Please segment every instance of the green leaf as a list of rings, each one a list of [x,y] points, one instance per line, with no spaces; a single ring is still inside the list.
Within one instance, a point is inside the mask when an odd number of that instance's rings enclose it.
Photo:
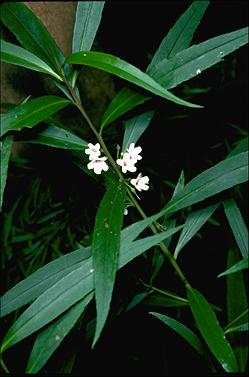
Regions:
[[[183,190],[185,183],[185,177],[183,169],[180,174],[179,178],[175,187],[172,197],[173,198]]]
[[[165,59],[158,63],[154,68],[150,70],[150,75],[166,89],[170,89],[175,87],[185,81],[190,79],[199,74],[204,70],[212,66],[222,60],[226,56],[239,48],[248,42],[248,28],[244,28],[239,30],[212,38],[197,45],[194,45],[178,53],[170,59]]]
[[[233,199],[229,199],[224,202],[224,210],[233,233],[241,253],[242,257],[244,258],[248,257],[248,232],[247,228],[240,211],[236,203]]]
[[[73,327],[93,297],[93,293],[89,293],[91,294],[86,295],[83,299],[74,305],[67,311],[49,326],[44,330],[37,335],[33,348],[30,355],[26,371],[26,373],[36,373],[40,371],[40,370],[55,351],[59,346],[65,337],[70,331]]]
[[[5,293],[1,298],[1,305],[0,316],[4,316],[26,304],[31,302],[56,283],[62,278],[82,265],[84,259],[88,259],[91,254],[91,250],[90,247],[86,248],[81,247],[81,248],[63,256],[47,264],[20,282]],[[85,273],[89,271],[90,267],[86,265]]]
[[[113,74],[132,83],[141,87],[146,90],[153,93],[153,94],[157,95],[181,105],[196,108],[200,108],[200,105],[193,104],[183,100],[177,97],[165,89],[151,77],[134,66],[123,60],[119,58],[112,55],[100,52],[89,52],[80,52],[72,54],[66,59],[66,64],[74,64],[85,65],[100,69]]]
[[[92,245],[93,249],[93,258],[95,290],[95,294],[97,315],[97,319],[94,339],[92,344],[94,345],[98,339],[105,324],[109,311],[118,263],[120,244],[120,234],[123,221],[126,193],[123,181],[118,184],[114,184],[108,188],[101,202],[95,219],[95,223],[93,235],[93,241]]]
[[[47,119],[48,117],[57,112],[66,106],[71,102],[69,101],[57,96],[42,96],[28,101],[15,107],[8,112],[1,115],[1,136],[10,131],[18,131],[25,127],[30,128]]]
[[[26,140],[22,140],[22,142],[37,144],[41,144],[53,147],[66,149],[79,150],[83,152],[86,147],[87,147],[88,143],[82,139],[70,132],[66,130],[52,124],[39,133],[34,136],[34,138]]]
[[[212,215],[219,205],[220,204],[215,204],[197,211],[195,211],[189,214],[184,225],[184,227],[181,233],[177,244],[175,250],[174,255],[175,260],[181,250],[195,235],[199,230],[206,222]]]
[[[171,213],[196,203],[236,185],[240,184],[248,180],[248,152],[243,152],[222,161],[198,175],[194,178],[182,189],[180,193],[175,196],[168,203],[161,211],[162,215]]]
[[[125,152],[131,143],[136,143],[141,136],[145,131],[149,125],[153,116],[155,112],[153,111],[148,111],[130,119],[125,122],[125,131],[123,140],[122,151]]]
[[[189,7],[181,16],[177,21],[173,28],[171,29],[161,43],[152,60],[150,64],[147,69],[148,74],[160,61],[166,58],[168,59],[172,57],[177,53],[189,47],[194,33],[198,26],[209,4],[209,1],[194,1]]]
[[[21,2],[6,2],[1,5],[1,20],[8,29],[13,33],[24,48],[40,58],[43,61],[53,68],[54,68],[56,72],[60,74],[61,68],[64,62],[63,54],[50,34],[43,24],[41,22],[28,7]]]
[[[8,168],[11,150],[13,138],[12,134],[4,138],[0,143],[0,147],[1,167],[1,176],[0,181],[1,185],[0,190],[0,212],[2,208],[3,198],[4,192],[7,179],[8,172]]]
[[[228,269],[225,271],[219,274],[218,277],[224,276],[230,274],[246,269],[248,269],[248,257],[245,258],[236,263]]]
[[[228,154],[227,158],[231,157],[237,154],[248,151],[249,147],[248,149],[249,143],[249,138],[247,137],[243,139],[242,139],[236,147]]]
[[[187,286],[187,295],[190,307],[194,317],[197,325],[203,337],[211,351],[226,372],[237,372],[238,368],[234,354],[230,344],[225,337],[224,333],[222,329],[219,324],[215,314],[211,307],[207,301],[201,293],[189,286]]]
[[[70,256],[79,257],[79,250],[68,255],[68,260],[60,261],[64,256],[59,259],[60,265],[60,270],[53,264],[51,269],[51,264],[57,262],[54,261],[43,267],[43,275],[47,280],[54,279],[54,273],[61,274],[60,279],[49,285],[47,290],[41,289],[40,284],[47,284],[41,281],[40,276],[38,282],[36,280],[41,269],[36,272],[15,287],[11,289],[11,295],[14,300],[18,300],[17,294],[25,295],[27,289],[33,292],[32,300],[36,294],[34,285],[38,285],[38,289],[43,292],[28,308],[17,320],[8,331],[4,338],[1,349],[3,351],[25,338],[49,323],[89,293],[94,289],[93,268],[93,262],[91,257],[82,262],[76,263],[70,271],[65,271],[65,267],[69,269],[71,267],[70,260]],[[135,241],[131,244],[123,244],[121,246],[118,264],[118,268],[121,268],[135,258],[161,241],[177,232],[183,226],[179,226],[171,230]],[[19,301],[19,305],[16,305],[16,308],[25,304]],[[11,309],[11,302],[9,302],[9,314],[13,309]],[[4,294],[10,296],[10,291]],[[50,269],[49,275],[47,270],[48,266]],[[32,278],[32,286],[30,283]],[[28,284],[27,279],[30,279]],[[22,289],[19,288],[22,284]]]
[[[77,4],[77,8],[74,29],[72,47],[72,52],[87,51],[91,50],[92,45],[98,28],[101,20],[103,8],[105,3],[104,1],[79,1]]]
[[[248,305],[247,292],[244,279],[243,272],[239,271],[234,274],[229,274],[226,279],[227,283],[227,292],[226,296],[227,306],[227,319],[228,323],[226,329],[236,326],[240,325],[248,320]],[[240,334],[231,334],[231,339],[234,345],[234,351],[236,356],[240,371],[244,372],[246,368],[248,356],[248,342],[245,342],[245,338],[241,338]],[[229,249],[228,253],[227,264],[228,269],[233,265],[240,260],[239,252],[235,249]]]
[[[123,87],[119,92],[113,99],[107,108],[103,116],[101,127],[101,130],[106,126],[115,120],[119,117],[126,113],[130,110],[139,105],[150,99],[152,97],[146,96],[144,95],[134,91],[129,88]]]
[[[52,68],[34,54],[18,46],[1,40],[1,61],[12,64],[24,67],[29,69],[48,74],[54,77],[59,80],[63,79],[55,73]]]
[[[158,295],[152,294],[154,295],[150,295],[144,302],[145,305],[148,306],[165,307],[169,308],[170,307],[184,307],[188,306],[188,303],[183,301],[174,299],[172,298],[166,297],[162,295]]]
[[[194,332],[184,325],[178,321],[168,316],[160,314],[160,313],[153,312],[149,312],[149,314],[153,315],[175,331],[187,341],[199,354],[203,355],[204,353],[203,347],[199,338]]]
[[[248,332],[249,330],[249,323],[247,322],[245,323],[244,323],[238,326],[229,328],[225,331],[226,335],[227,333],[238,332],[246,332],[244,331]]]

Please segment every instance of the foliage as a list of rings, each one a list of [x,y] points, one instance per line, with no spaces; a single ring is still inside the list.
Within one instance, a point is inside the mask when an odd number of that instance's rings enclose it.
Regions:
[[[248,138],[238,138],[237,146],[200,172],[195,173],[186,184],[183,170],[176,184],[168,181],[166,170],[160,178],[165,190],[165,182],[175,188],[167,199],[160,193],[160,210],[151,211],[152,206],[142,207],[145,193],[137,193],[130,180],[124,177],[115,161],[116,157],[124,157],[129,147],[150,130],[159,107],[167,103],[186,112],[202,111],[203,106],[192,102],[195,91],[185,85],[185,91],[174,94],[169,90],[195,77],[247,43],[248,28],[242,29],[223,34],[191,46],[193,36],[208,6],[209,1],[194,1],[165,36],[145,71],[112,54],[91,50],[104,12],[105,2],[78,2],[72,41],[72,53],[65,57],[45,27],[24,3],[2,3],[1,8],[1,20],[21,45],[2,41],[1,61],[49,76],[62,95],[47,95],[27,99],[1,114],[1,206],[3,218],[2,246],[3,251],[2,262],[8,282],[1,300],[1,317],[7,317],[1,349],[2,355],[1,364],[5,372],[15,372],[14,367],[4,361],[8,349],[29,337],[34,341],[26,366],[26,373],[37,373],[45,368],[50,359],[78,327],[86,342],[90,339],[93,348],[98,345],[110,325],[136,307],[145,305],[147,318],[153,323],[151,314],[182,337],[201,357],[206,358],[209,371],[242,372],[246,370],[248,347],[242,340],[243,332],[248,331],[246,290],[243,272],[248,266],[248,231],[240,209],[243,185],[248,179]],[[227,311],[227,326],[223,325],[217,306],[211,303],[200,285],[200,290],[195,288],[196,284],[182,262],[183,250],[210,227],[218,224],[214,216],[218,216],[228,234],[230,225],[234,245],[229,248],[227,266],[221,266],[215,280],[217,285],[225,279],[227,283],[227,302],[220,311]],[[81,93],[78,87],[79,70],[82,65],[105,71],[119,77],[125,84],[105,109],[100,126],[93,124],[81,102]],[[59,160],[52,168],[56,177],[57,166],[69,166],[62,171],[73,181],[79,173],[85,190],[94,184],[96,191],[80,200],[73,190],[61,199],[37,172],[28,159],[11,158],[12,143],[36,147],[39,156],[49,155],[50,149],[56,151]],[[90,170],[85,151],[91,142],[99,143],[110,168],[99,177]],[[119,283],[130,267],[136,269],[137,257],[143,255],[146,272],[136,271],[136,283],[140,291],[127,296],[121,292],[118,301]],[[19,191],[17,200],[13,201],[10,186],[17,180],[13,168],[30,178],[31,184],[27,189],[28,195]],[[78,112],[86,122],[89,131],[76,132],[66,120],[66,111]],[[154,281],[167,283],[168,265],[173,269],[177,283],[174,288],[154,287]],[[157,173],[151,167],[150,189],[157,195],[153,181]],[[157,155],[157,140],[152,140],[150,154]],[[70,364],[79,350],[65,356]],[[20,271],[19,275],[11,268],[17,259]],[[100,156],[95,160],[90,154],[90,162],[98,163]],[[154,305],[160,312],[149,312]],[[124,124],[124,130],[118,125],[122,119]],[[148,207],[153,214],[146,215]],[[63,373],[68,369],[61,364]],[[128,217],[123,216],[128,208]]]

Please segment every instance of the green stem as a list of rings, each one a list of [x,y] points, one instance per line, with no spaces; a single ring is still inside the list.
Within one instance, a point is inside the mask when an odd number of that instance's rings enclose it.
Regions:
[[[68,88],[76,105],[84,118],[93,132],[100,144],[111,165],[119,178],[119,179],[124,180],[123,176],[116,163],[109,152],[107,147],[104,142],[101,136],[91,121],[82,105],[81,101],[80,101],[71,85],[67,82],[64,77],[64,81]],[[185,286],[190,286],[186,278],[174,258],[171,254],[166,246],[163,242],[159,242],[159,246],[173,267]],[[143,218],[147,218],[147,216],[132,193],[129,187],[125,185],[127,193],[131,200],[131,201]],[[158,232],[154,223],[149,226],[154,235],[158,233]]]
[[[6,374],[9,374],[10,373],[1,356],[0,361],[0,363],[3,370]]]

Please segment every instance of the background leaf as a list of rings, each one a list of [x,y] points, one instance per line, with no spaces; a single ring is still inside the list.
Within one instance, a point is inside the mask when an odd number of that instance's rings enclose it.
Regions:
[[[105,112],[102,119],[101,130],[106,126],[115,120],[119,117],[140,104],[141,104],[152,97],[141,94],[129,88],[125,87],[123,87],[113,99],[105,111]]]
[[[237,243],[241,253],[242,257],[244,258],[248,257],[248,231],[240,211],[236,203],[233,199],[229,199],[224,202],[224,207],[225,213]]]
[[[243,273],[242,271],[239,271],[234,274],[227,275],[227,292],[226,296],[227,308],[227,319],[228,323],[226,329],[243,324],[244,322],[248,320],[248,304],[247,293],[245,285]],[[234,344],[234,350],[239,368],[240,372],[244,372],[246,368],[248,357],[248,338],[244,338],[239,334],[231,334],[231,339]],[[232,248],[228,250],[227,267],[228,269],[237,262],[241,259],[237,250]]]
[[[191,330],[187,327],[178,321],[168,316],[159,313],[153,312],[148,313],[152,315],[153,315],[175,331],[187,341],[198,353],[202,355],[204,352],[203,347],[200,340],[196,334]]]
[[[118,263],[118,258],[120,246],[120,234],[123,220],[126,194],[123,182],[118,183],[120,184],[115,184],[108,188],[101,202],[96,216],[93,237],[93,258],[95,290],[95,294],[97,315],[97,319],[94,339],[93,344],[94,345],[98,339],[106,321],[109,311]]]
[[[15,107],[8,112],[1,115],[1,136],[10,131],[18,131],[25,127],[30,128],[45,120],[50,116],[63,108],[68,105],[70,101],[57,96],[44,96],[33,99],[23,104],[21,104]]]
[[[125,122],[125,131],[123,140],[122,151],[125,152],[131,143],[136,143],[147,128],[148,127],[155,112],[153,111],[148,111],[130,119]]]
[[[181,250],[195,235],[199,230],[212,215],[219,205],[220,204],[215,204],[197,211],[191,212],[188,216],[184,225],[184,227],[181,233],[175,249],[174,254],[175,260]]]
[[[222,60],[224,56],[228,55],[248,42],[248,28],[244,28],[239,30],[212,38],[197,45],[194,45],[178,53],[172,58],[163,60],[150,70],[150,75],[166,89],[171,89],[183,82],[190,79],[199,74],[204,70],[212,66]]]
[[[209,4],[209,1],[194,1],[189,7],[181,16],[177,21],[172,29],[168,33],[161,43],[155,54],[152,59],[150,64],[148,67],[146,72],[150,74],[150,71],[161,61],[166,58],[168,59],[172,57],[177,53],[189,47],[194,33],[198,26]]]
[[[26,373],[35,373],[39,372],[46,362],[59,346],[65,337],[70,331],[73,327],[93,297],[93,293],[91,293],[86,296],[80,301],[74,305],[65,313],[57,319],[40,333],[37,336],[30,355],[26,371]]]
[[[7,178],[9,161],[11,152],[13,137],[14,136],[10,135],[4,138],[0,143],[0,147],[1,167],[1,176],[0,181],[1,185],[0,190],[0,212],[2,208],[3,198]]]
[[[29,143],[47,145],[47,146],[66,149],[79,150],[83,152],[86,147],[87,147],[88,143],[71,132],[64,129],[51,124],[51,125],[35,135],[34,138],[26,140],[21,140]]]
[[[24,67],[29,69],[48,74],[58,79],[58,80],[62,80],[52,69],[52,68],[34,54],[16,45],[1,40],[1,61],[12,64]]]
[[[236,185],[244,182],[248,180],[248,152],[243,152],[222,161],[193,178],[182,190],[182,191],[169,201],[167,205],[161,210],[161,214],[168,214],[203,200],[218,193]]]
[[[100,52],[94,52],[80,52],[72,54],[66,59],[66,64],[74,64],[85,65],[100,69],[113,74],[124,79],[149,91],[157,95],[181,105],[196,108],[200,108],[200,105],[193,104],[183,100],[177,97],[165,89],[151,77],[134,66],[119,58],[112,55]]]
[[[72,52],[87,51],[91,50],[92,45],[98,28],[100,23],[105,2],[103,1],[78,1],[77,6],[73,37],[72,48]]]
[[[2,21],[5,25],[13,33],[24,48],[31,52],[52,67],[59,74],[64,61],[63,54],[50,34],[41,22],[28,7],[21,2],[6,2],[1,5],[1,14],[0,16]]]
[[[211,351],[226,372],[238,372],[238,367],[236,361],[235,356],[231,347],[229,343],[226,339],[222,330],[219,324],[215,314],[207,301],[201,293],[189,286],[187,286],[187,295],[190,307],[194,317],[197,325],[203,337]]]
[[[218,275],[218,277],[224,276],[229,274],[233,273],[246,269],[248,269],[248,257],[239,261],[232,266],[230,268]]]

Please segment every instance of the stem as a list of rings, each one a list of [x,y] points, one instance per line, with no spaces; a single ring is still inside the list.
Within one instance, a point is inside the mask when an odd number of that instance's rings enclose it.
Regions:
[[[109,152],[107,147],[104,142],[101,135],[100,135],[91,121],[82,105],[81,101],[80,101],[71,85],[67,82],[64,77],[64,82],[68,88],[74,100],[76,105],[84,118],[93,132],[100,144],[104,152],[117,175],[119,179],[124,180],[123,176],[117,165]],[[159,242],[159,246],[164,254],[172,265],[179,277],[182,281],[185,286],[190,286],[186,278],[174,258],[171,254],[166,246],[163,242]],[[147,218],[145,213],[132,193],[129,187],[125,185],[127,193],[135,207],[144,219]],[[158,232],[154,223],[149,226],[154,235],[158,233]]]
[[[9,374],[10,373],[1,356],[0,361],[0,363],[3,370],[6,374]]]

